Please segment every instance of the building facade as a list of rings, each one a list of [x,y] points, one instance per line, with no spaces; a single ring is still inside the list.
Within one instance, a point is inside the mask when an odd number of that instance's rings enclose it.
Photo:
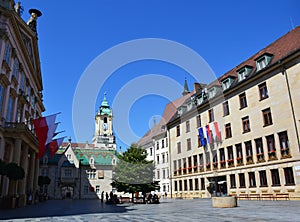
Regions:
[[[183,198],[208,197],[216,195],[266,194],[287,193],[293,198],[300,198],[300,157],[299,134],[300,108],[299,104],[300,92],[300,27],[297,27],[205,87],[188,98],[183,105],[178,108],[177,112],[167,125],[170,151],[170,173],[172,197]]]
[[[41,160],[40,176],[47,176],[51,179],[51,183],[40,188],[40,193],[47,194],[48,198],[59,199],[63,199],[67,198],[74,199],[97,199],[106,198],[106,193],[115,192],[112,188],[113,168],[117,163],[117,158],[118,154],[116,148],[115,138],[113,134],[113,130],[112,119],[113,121],[112,111],[107,101],[105,95],[103,101],[95,117],[95,132],[92,144],[86,143],[72,143],[70,140],[69,143],[63,143],[58,152],[54,157],[50,159],[46,156]]]
[[[40,116],[45,109],[43,104],[42,93],[43,88],[38,46],[36,28],[36,18],[42,14],[38,10],[32,9],[31,11],[36,17],[27,23],[20,18],[20,6],[9,0],[2,0],[0,3],[0,65],[1,69],[0,78],[0,159],[6,163],[15,163],[23,168],[25,172],[25,178],[18,181],[9,180],[7,176],[0,176],[0,199],[3,200],[7,197],[18,197],[18,206],[24,206],[29,193],[34,193],[37,189],[39,166],[36,156],[38,152],[38,141],[33,131],[32,120]]]

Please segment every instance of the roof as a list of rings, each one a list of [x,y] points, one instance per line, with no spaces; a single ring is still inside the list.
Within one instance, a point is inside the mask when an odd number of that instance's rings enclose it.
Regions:
[[[84,165],[89,165],[89,160],[92,158],[94,158],[94,165],[112,165],[112,161],[113,159],[117,159],[117,152],[114,150],[108,150],[88,149],[90,148],[82,149],[75,149],[77,148],[73,149],[73,150],[78,160],[81,160],[81,164]]]

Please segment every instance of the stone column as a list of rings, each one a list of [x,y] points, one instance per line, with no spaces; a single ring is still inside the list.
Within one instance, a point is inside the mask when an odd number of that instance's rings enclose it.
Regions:
[[[25,177],[22,181],[18,183],[18,189],[20,197],[20,201],[19,202],[20,206],[25,206],[26,204],[26,187],[27,183],[28,169],[28,146],[24,146],[22,149],[22,154],[20,166],[24,169],[25,173]]]
[[[33,192],[33,196],[34,200],[33,198],[34,201],[36,197],[35,196],[37,190],[38,192],[38,184],[39,168],[39,159],[36,159],[35,157],[35,162],[34,175],[33,188],[34,194]]]
[[[29,169],[28,174],[28,178],[27,176],[28,182],[28,189],[30,189],[32,193],[33,191],[34,186],[34,181],[35,165],[36,156],[35,152],[30,152],[30,157],[28,169]]]
[[[18,138],[15,140],[15,144],[13,156],[13,162],[18,163],[16,164],[20,165],[20,160],[21,148],[22,140]]]

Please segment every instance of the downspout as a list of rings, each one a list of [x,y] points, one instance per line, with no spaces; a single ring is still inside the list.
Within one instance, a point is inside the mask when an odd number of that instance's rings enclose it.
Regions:
[[[300,148],[299,135],[297,127],[297,123],[295,115],[294,107],[291,95],[291,92],[289,83],[287,75],[287,72],[284,66],[282,65],[281,64],[282,70],[282,75],[286,76],[285,77],[286,82],[288,91],[288,94],[289,98],[292,111],[292,113],[294,124],[296,134],[297,142],[299,150],[300,152]],[[281,63],[281,61],[278,62]]]

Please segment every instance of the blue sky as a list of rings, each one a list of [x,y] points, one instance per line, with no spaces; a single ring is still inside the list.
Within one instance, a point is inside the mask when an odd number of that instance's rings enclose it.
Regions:
[[[185,46],[193,50],[204,59],[217,77],[222,75],[255,53],[300,24],[300,2],[296,0],[269,0],[261,1],[255,0],[249,1],[229,0],[225,1],[217,0],[206,1],[196,0],[118,0],[63,1],[23,0],[22,4],[24,11],[22,16],[25,21],[29,18],[28,9],[33,8],[39,9],[44,14],[38,20],[38,31],[40,55],[44,88],[44,101],[46,109],[45,115],[61,112],[57,120],[61,122],[58,130],[65,130],[64,135],[77,142],[91,141],[94,127],[94,117],[80,125],[80,135],[74,135],[72,116],[74,96],[80,79],[97,59],[104,53],[121,44],[138,39],[152,38],[169,40]],[[161,115],[169,98],[162,92],[145,93],[129,104],[129,110],[121,110],[116,98],[118,94],[127,95],[126,90],[140,94],[143,89],[153,87],[147,84],[145,75],[154,74],[158,76],[165,76],[183,85],[185,77],[188,81],[191,90],[195,80],[194,76],[179,66],[162,61],[148,59],[126,64],[112,72],[97,91],[97,99],[89,109],[95,113],[102,101],[104,92],[108,93],[107,98],[110,104],[116,104],[117,110],[113,110],[115,116],[127,116],[120,121],[129,122],[132,133],[139,137],[148,131],[154,116]],[[160,91],[172,92],[174,98],[180,97],[181,91],[174,87],[168,86],[160,82]],[[123,150],[129,146],[132,141],[125,141],[116,134],[118,146],[122,146]],[[93,70],[97,75],[95,81],[105,75],[103,66]],[[89,100],[90,87],[86,85],[86,100]],[[125,57],[133,51],[129,50],[121,56]],[[203,73],[203,80],[204,82],[206,73]],[[121,101],[126,105],[126,99]],[[142,80],[136,81],[140,76]]]

